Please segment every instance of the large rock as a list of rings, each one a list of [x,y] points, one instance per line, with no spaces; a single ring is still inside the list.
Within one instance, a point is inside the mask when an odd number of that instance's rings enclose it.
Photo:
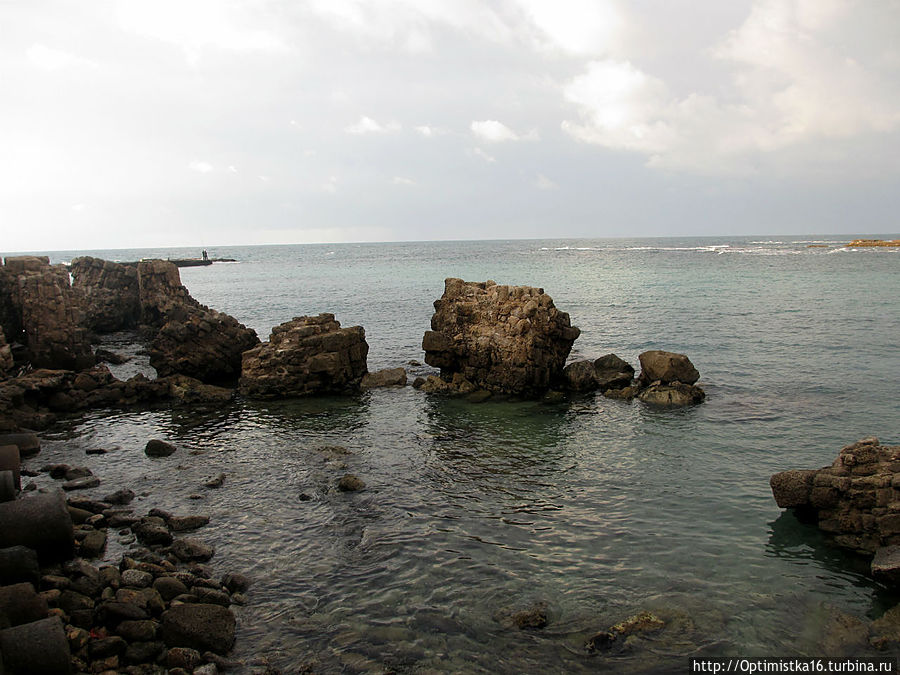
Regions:
[[[10,345],[7,342],[1,325],[0,328],[0,379],[4,378],[12,372],[14,368],[14,359]]]
[[[259,344],[257,334],[229,315],[211,309],[194,300],[181,283],[177,267],[172,263],[160,260],[141,261],[137,268],[142,323],[159,328],[151,346],[150,363],[161,377],[177,374],[187,375],[206,383],[226,383],[235,381],[241,374],[241,354]]]
[[[666,384],[677,382],[690,385],[694,384],[699,378],[699,373],[686,355],[660,350],[651,350],[640,354],[639,358],[642,370],[639,378],[644,385],[657,381]]]
[[[70,283],[68,270],[62,265],[49,265],[46,258],[24,257],[20,258],[6,258],[0,285],[0,293],[9,294],[0,302],[3,306],[4,332],[7,340],[14,341],[21,339],[27,348],[28,358],[35,367],[79,369],[93,365],[94,360],[84,319],[84,303],[82,295],[74,290]]]
[[[316,393],[356,390],[367,371],[366,359],[368,352],[364,329],[359,326],[342,329],[333,314],[323,313],[316,317],[302,316],[273,328],[269,341],[244,353],[239,390],[245,396],[264,399],[302,396]]]
[[[88,256],[75,258],[69,267],[73,278],[73,287],[80,290],[86,299],[86,322],[90,329],[101,333],[136,327],[141,317],[141,306],[137,267],[133,265],[126,265]]]
[[[770,482],[778,506],[794,509],[804,519],[816,523],[820,529],[832,536],[836,544],[864,554],[871,554],[883,547],[900,545],[900,446],[881,446],[877,438],[866,438],[843,448],[832,465],[813,471],[787,471],[772,475]],[[887,568],[889,564],[879,559],[878,568]]]
[[[616,355],[611,353],[603,356],[594,361],[594,375],[598,384],[598,388],[602,391],[621,389],[630,386],[634,377],[634,368],[627,362]]]
[[[235,640],[235,616],[229,609],[218,605],[196,603],[176,605],[162,614],[161,618],[160,635],[168,647],[183,647],[223,654],[230,650]]]
[[[499,393],[530,397],[540,396],[556,381],[561,379],[565,362],[574,341],[580,333],[579,329],[570,325],[569,315],[555,308],[552,298],[541,289],[524,286],[499,286],[492,281],[477,283],[448,277],[442,298],[434,302],[435,312],[431,321],[431,331],[426,332],[423,341],[426,363],[441,369],[441,378],[450,383],[456,374],[477,388]]]

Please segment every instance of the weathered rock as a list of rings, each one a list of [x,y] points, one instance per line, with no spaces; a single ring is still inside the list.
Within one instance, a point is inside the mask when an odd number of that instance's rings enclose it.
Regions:
[[[188,537],[175,540],[171,545],[171,552],[179,559],[186,562],[191,561],[206,561],[213,557],[215,548],[196,538]]]
[[[5,434],[0,434],[0,445],[15,445],[18,449],[21,458],[29,457],[38,453],[41,447],[39,438],[36,434],[30,433],[9,433]]]
[[[2,285],[11,293],[6,302],[11,312],[17,315],[4,329],[6,339],[17,339],[21,335],[27,348],[28,359],[34,366],[44,368],[70,368],[76,370],[94,365],[94,357],[90,348],[89,337],[84,324],[84,304],[82,296],[71,287],[68,270],[62,265],[52,266],[37,258],[19,259],[7,258],[4,268],[5,280]]]
[[[538,397],[561,377],[567,356],[580,331],[570,325],[569,316],[555,307],[551,298],[542,289],[523,286],[499,286],[491,281],[479,283],[448,278],[441,298],[434,303],[436,311],[431,320],[431,330],[425,333],[422,346],[426,353],[425,362],[441,369],[441,378],[448,382],[457,374],[478,389],[519,396]]]
[[[234,390],[229,388],[206,384],[195,378],[184,375],[172,375],[162,379],[168,384],[171,397],[176,400],[189,405],[197,405],[218,406],[229,403],[234,398]]]
[[[630,386],[634,377],[634,368],[627,362],[616,355],[611,353],[603,356],[594,361],[594,373],[598,386],[601,391],[621,389]]]
[[[655,383],[644,389],[638,394],[638,398],[645,403],[663,406],[686,406],[701,403],[705,398],[705,392],[699,387],[695,385],[684,384],[676,381],[668,384],[660,383]]]
[[[0,586],[0,616],[4,616],[11,626],[15,626],[39,620],[47,617],[48,607],[45,598],[37,594],[33,585],[27,582],[23,582],[7,586]]]
[[[364,481],[358,477],[352,474],[345,474],[338,482],[338,490],[346,492],[358,491],[364,489],[366,485]]]
[[[125,265],[88,256],[73,259],[70,266],[74,288],[80,290],[86,301],[86,323],[91,330],[102,333],[137,327],[141,313],[141,307],[137,268],[133,265]]]
[[[72,557],[74,546],[74,526],[61,490],[47,493],[39,493],[13,501],[0,504],[0,521],[3,525],[0,529],[0,548],[22,545],[34,549],[42,561],[64,560]]]
[[[203,651],[211,651],[218,654],[223,654],[230,650],[233,645],[235,636],[235,616],[229,609],[217,605],[205,604],[185,604],[174,606],[162,614],[160,634],[168,647],[186,647]]]
[[[188,593],[188,589],[185,584],[175,577],[166,576],[155,579],[153,586],[167,602],[180,595]]]
[[[155,639],[158,627],[158,622],[151,620],[127,620],[120,622],[114,631],[119,635],[129,641],[149,642]]]
[[[145,454],[150,457],[167,457],[174,453],[178,449],[173,444],[157,439],[152,439],[145,445]]]
[[[154,522],[148,522],[145,520],[136,525],[132,528],[135,535],[142,543],[148,546],[157,545],[169,545],[174,540],[166,525]]]
[[[102,501],[115,505],[128,505],[136,496],[133,490],[122,488],[104,497]]]
[[[222,584],[232,593],[245,593],[251,587],[251,579],[245,575],[238,573],[226,573],[222,578]]]
[[[153,575],[138,569],[128,569],[121,572],[121,581],[124,586],[135,588],[145,588],[150,586],[153,581]]]
[[[269,341],[244,353],[239,390],[245,396],[265,399],[302,396],[318,393],[338,393],[357,389],[367,371],[366,360],[368,352],[364,329],[360,326],[341,328],[334,315],[325,313],[315,317],[302,316],[273,328]]]
[[[40,569],[36,553],[31,549],[24,546],[14,546],[0,549],[0,585],[8,585],[23,582],[28,582],[37,586],[40,579]]]
[[[0,379],[4,378],[13,371],[15,364],[14,359],[10,345],[7,342],[1,325],[0,327]]]
[[[639,378],[643,384],[647,385],[658,380],[665,385],[674,382],[692,385],[699,379],[699,373],[686,355],[660,350],[652,350],[641,353],[639,357],[642,370]]]
[[[0,445],[0,471],[12,471],[14,487],[17,491],[21,489],[21,461],[19,449],[16,445],[9,444],[7,445]]]
[[[596,390],[599,385],[596,379],[594,365],[591,361],[585,360],[570,363],[563,369],[563,375],[565,379],[565,386],[569,391],[582,392],[588,392]]]
[[[11,674],[26,673],[30,675],[65,675],[71,672],[69,644],[62,623],[58,617],[51,617],[0,631],[0,652],[3,658],[3,664]]]
[[[515,626],[521,629],[535,629],[544,628],[549,622],[546,604],[538,602],[535,606],[516,612],[512,615],[512,621]]]
[[[882,580],[893,585],[900,585],[900,545],[894,544],[895,545],[886,546],[879,548],[875,553],[870,567],[872,576],[877,579]]]
[[[197,529],[208,524],[211,518],[208,515],[199,515],[176,516],[171,516],[167,519],[167,523],[173,532],[178,532],[187,531]]]
[[[89,558],[97,558],[102,556],[107,544],[107,533],[103,530],[92,530],[80,541],[79,552],[82,557]]]
[[[776,474],[769,480],[778,506],[794,509],[801,518],[817,523],[820,529],[831,535],[837,545],[866,554],[872,554],[880,548],[900,544],[900,446],[881,446],[877,438],[866,438],[844,448],[832,465],[815,471],[790,471]]]
[[[407,374],[404,368],[400,367],[397,368],[385,369],[374,372],[366,373],[361,380],[360,387],[366,389],[395,386],[405,386],[407,383]]]

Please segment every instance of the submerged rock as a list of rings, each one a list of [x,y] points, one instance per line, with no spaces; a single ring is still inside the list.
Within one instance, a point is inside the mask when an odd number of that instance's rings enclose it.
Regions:
[[[168,647],[183,647],[223,654],[230,650],[233,645],[235,637],[235,618],[231,610],[218,605],[197,603],[177,605],[162,614],[161,618],[160,635]]]
[[[539,398],[554,382],[561,379],[565,362],[574,341],[581,334],[578,328],[571,326],[568,314],[558,310],[543,289],[524,286],[499,286],[493,282],[466,282],[460,279],[448,278],[441,298],[435,302],[435,312],[431,321],[432,330],[425,333],[422,346],[426,353],[425,362],[441,369],[441,379],[450,383],[457,375],[476,388],[498,393]]]
[[[178,449],[173,444],[157,439],[152,439],[145,445],[145,454],[149,457],[166,457],[171,455]]]
[[[364,329],[359,326],[342,329],[332,314],[324,313],[315,317],[303,316],[275,327],[272,331],[269,341],[244,353],[239,389],[242,394],[251,398],[268,399],[302,396],[319,393],[338,393],[356,390],[367,371],[366,359],[368,352]]]
[[[407,383],[407,374],[404,368],[398,367],[399,368],[385,369],[374,372],[366,373],[361,380],[360,387],[366,389],[394,386],[405,386]]]
[[[679,382],[665,383],[654,383],[639,392],[638,397],[642,402],[663,406],[684,406],[701,403],[705,398],[705,392],[699,387]]]
[[[349,492],[358,491],[363,489],[367,486],[364,481],[358,477],[352,474],[345,474],[338,482],[338,489],[345,492]]]

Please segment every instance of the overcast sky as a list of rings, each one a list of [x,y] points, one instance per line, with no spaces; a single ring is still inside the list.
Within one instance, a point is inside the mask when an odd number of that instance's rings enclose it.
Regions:
[[[0,0],[0,251],[156,246],[529,237],[802,233],[893,233],[900,229],[900,0],[334,0]]]

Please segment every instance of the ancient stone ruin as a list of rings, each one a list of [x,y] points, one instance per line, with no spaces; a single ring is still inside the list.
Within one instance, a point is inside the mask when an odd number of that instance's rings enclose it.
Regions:
[[[537,287],[497,285],[492,281],[477,283],[448,277],[442,298],[434,302],[435,312],[431,320],[431,330],[425,333],[422,346],[426,353],[425,363],[441,369],[440,382],[432,382],[431,388],[450,387],[459,391],[479,389],[497,393],[528,397],[540,396],[561,378],[566,359],[580,330],[570,325],[569,315],[555,308],[552,298]]]
[[[883,446],[873,436],[844,447],[831,465],[817,470],[791,470],[774,474],[769,481],[778,507],[792,509],[799,519],[813,523],[831,536],[836,544],[862,554],[876,554],[872,569],[874,575],[900,581],[900,446]]]
[[[20,343],[24,345],[27,360],[37,367],[79,369],[93,365],[94,360],[84,319],[84,305],[81,297],[70,285],[68,270],[62,265],[50,265],[47,257],[22,256],[5,258],[5,263],[0,269],[0,326],[8,343]]]
[[[324,313],[314,317],[301,316],[273,328],[269,341],[244,353],[239,389],[246,397],[266,399],[301,396],[323,392],[336,393],[357,390],[367,370],[368,345],[365,340],[365,330],[359,326],[342,329],[332,314]]]

